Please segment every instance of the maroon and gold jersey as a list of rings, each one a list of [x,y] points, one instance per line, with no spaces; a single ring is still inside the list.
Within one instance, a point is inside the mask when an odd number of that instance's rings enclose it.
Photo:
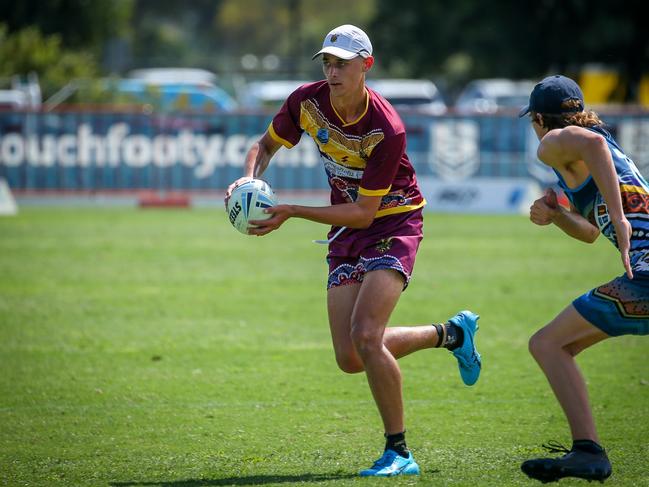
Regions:
[[[418,186],[414,170],[405,152],[406,136],[403,122],[390,104],[376,92],[367,88],[366,108],[358,119],[346,124],[333,107],[330,100],[330,91],[327,80],[302,85],[290,95],[269,126],[268,132],[273,139],[289,149],[298,143],[304,131],[316,142],[327,174],[331,191],[331,204],[349,203],[355,201],[358,195],[381,196],[382,200],[376,217],[412,211],[425,206],[425,201]]]

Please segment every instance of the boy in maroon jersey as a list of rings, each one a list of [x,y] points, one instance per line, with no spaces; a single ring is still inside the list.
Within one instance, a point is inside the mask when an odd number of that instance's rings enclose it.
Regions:
[[[390,104],[377,93],[365,86],[365,74],[373,66],[372,46],[368,36],[360,29],[351,25],[341,25],[326,35],[322,48],[313,58],[321,56],[325,80],[303,85],[290,95],[259,141],[252,146],[246,157],[243,177],[231,184],[226,193],[226,202],[234,187],[251,178],[260,176],[280,146],[290,148],[299,142],[303,131],[312,137],[318,148],[331,185],[331,205],[323,207],[278,205],[266,211],[273,216],[267,220],[252,221],[251,234],[261,236],[279,228],[288,218],[295,217],[330,225],[328,261],[329,273],[327,292],[329,322],[337,364],[346,373],[364,372],[383,421],[386,443],[383,455],[370,468],[360,472],[361,476],[388,476],[419,473],[419,468],[406,444],[401,379],[397,358],[422,349],[440,347],[449,348],[457,359],[463,381],[469,386],[477,382],[481,368],[481,360],[474,343],[478,316],[469,311],[462,311],[445,323],[412,327],[387,327],[388,320],[411,276],[418,247],[423,235],[422,211],[425,201],[418,186],[414,170],[405,152],[406,138],[403,122]]]

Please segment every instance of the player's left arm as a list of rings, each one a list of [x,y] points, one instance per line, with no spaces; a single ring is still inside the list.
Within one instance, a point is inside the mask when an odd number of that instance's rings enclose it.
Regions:
[[[278,205],[265,211],[273,215],[269,220],[249,222],[260,227],[250,231],[251,234],[264,235],[278,228],[289,218],[294,217],[307,219],[316,222],[336,226],[360,229],[368,228],[374,220],[382,199],[390,190],[392,182],[395,178],[401,158],[405,150],[405,133],[397,133],[383,140],[373,149],[368,159],[360,184],[358,197],[354,202],[334,205],[325,207],[311,207],[296,205]]]
[[[584,161],[607,205],[609,216],[614,227],[623,265],[629,278],[633,277],[629,256],[631,232],[631,226],[624,214],[618,179],[609,148],[603,136],[581,127],[570,126],[560,130],[549,132],[546,137],[551,136],[549,143],[546,147],[548,153],[542,155],[553,163],[564,167],[572,161]]]
[[[334,205],[323,207],[314,207],[298,205],[278,205],[268,209],[266,213],[271,213],[272,217],[266,220],[250,221],[252,225],[259,226],[249,230],[249,234],[260,235],[265,235],[278,228],[289,218],[301,218],[320,223],[336,226],[344,226],[350,228],[367,228],[372,224],[381,201],[381,196],[369,196],[359,195],[355,202]]]

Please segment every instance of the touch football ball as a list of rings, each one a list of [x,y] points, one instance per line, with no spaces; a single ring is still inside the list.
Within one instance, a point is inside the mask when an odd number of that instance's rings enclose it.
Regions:
[[[228,201],[227,207],[227,211],[230,223],[241,233],[248,234],[249,220],[264,220],[270,218],[270,214],[263,213],[264,209],[277,205],[277,198],[269,184],[262,180],[258,179],[252,179],[241,184],[234,188]]]

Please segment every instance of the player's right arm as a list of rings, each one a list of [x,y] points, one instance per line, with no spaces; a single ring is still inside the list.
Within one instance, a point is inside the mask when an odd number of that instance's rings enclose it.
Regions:
[[[281,146],[281,144],[271,137],[267,130],[260,139],[251,146],[246,156],[244,166],[244,175],[236,180],[228,186],[225,196],[224,201],[227,209],[227,203],[234,188],[247,181],[253,178],[257,178],[261,176],[268,166],[271,159]]]
[[[248,177],[257,178],[261,176],[268,166],[271,159],[278,150],[282,146],[279,142],[272,138],[267,130],[262,137],[255,143],[251,147],[246,157],[244,167],[244,177]]]
[[[532,222],[538,225],[547,225],[552,223],[558,227],[568,235],[574,238],[587,243],[592,243],[596,240],[600,233],[598,229],[572,207],[568,209],[558,204],[556,193],[552,189],[548,189],[543,197],[536,200],[530,208],[530,218]]]
[[[625,215],[623,209],[619,184],[610,151],[604,138],[600,135],[581,127],[569,126],[562,129],[552,130],[545,135],[541,141],[538,152],[539,158],[545,163],[553,167],[565,176],[570,175],[578,183],[585,181],[587,176],[591,176],[604,199],[611,222],[615,230],[617,244],[626,273],[629,278],[634,278],[630,263],[630,243],[632,228]]]
[[[259,178],[267,168],[271,159],[280,147],[284,146],[290,149],[299,142],[302,132],[299,121],[300,107],[303,91],[301,86],[289,96],[273,119],[262,137],[250,147],[245,159],[243,176],[232,183],[226,190],[225,201],[226,207],[232,191],[237,186],[253,178]]]

